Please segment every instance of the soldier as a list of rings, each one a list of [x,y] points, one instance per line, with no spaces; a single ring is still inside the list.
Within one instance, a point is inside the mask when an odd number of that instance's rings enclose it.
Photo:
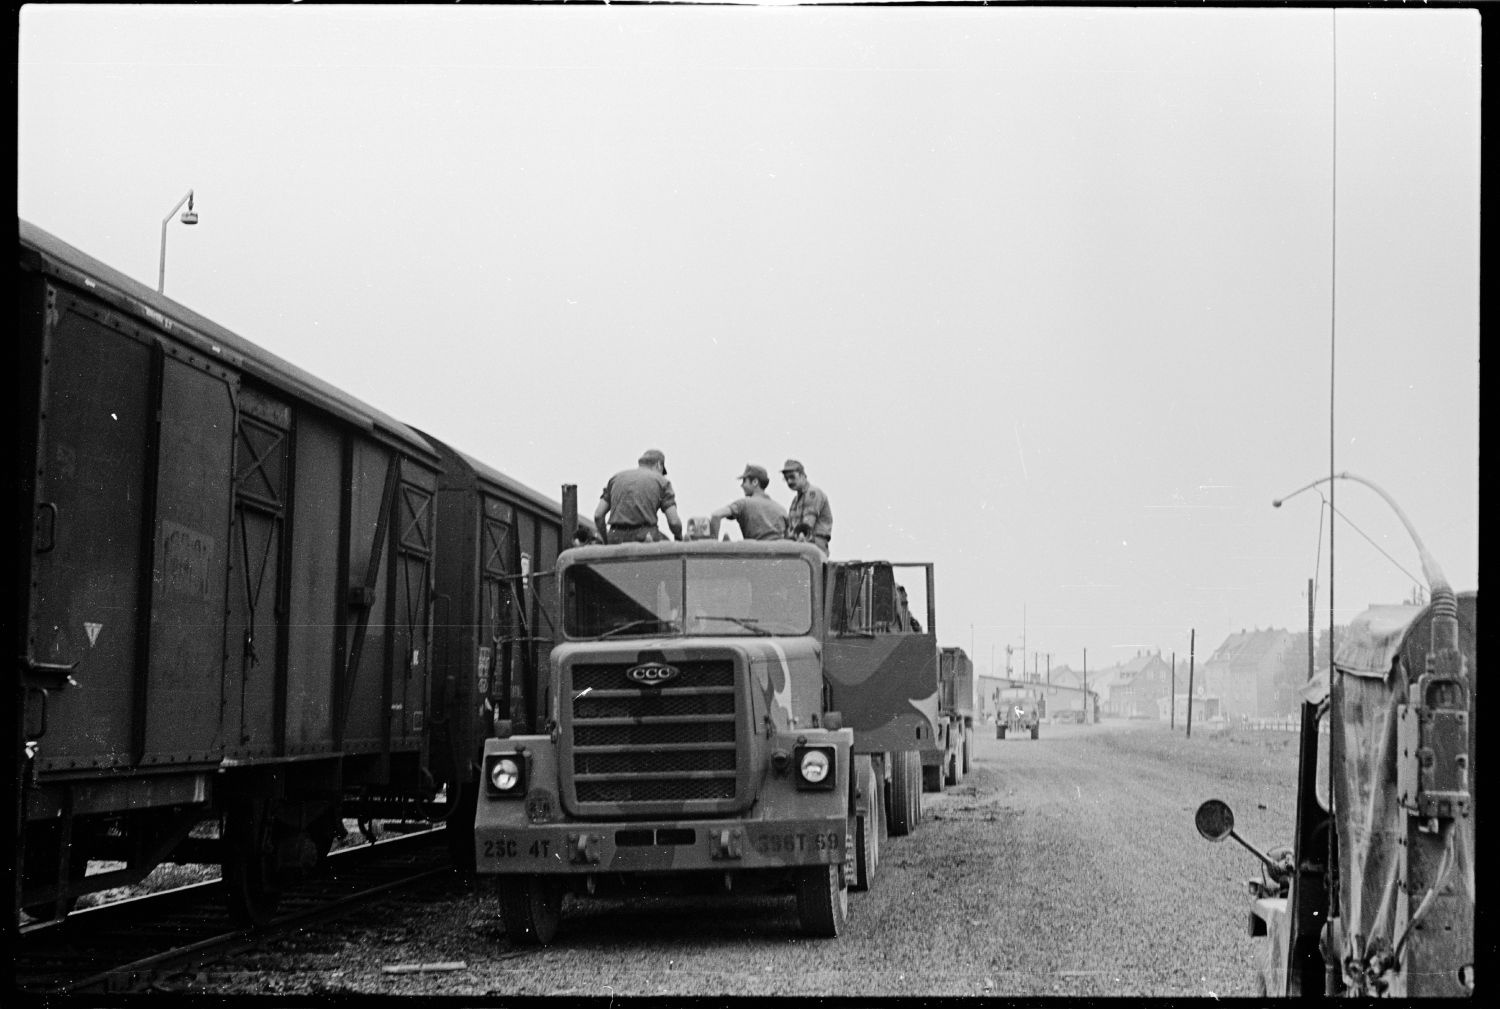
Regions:
[[[639,458],[637,468],[616,473],[606,484],[594,514],[595,525],[607,543],[640,542],[653,542],[665,539],[658,527],[656,515],[659,510],[665,514],[674,539],[681,541],[683,534],[682,524],[676,509],[675,495],[667,474],[664,453],[650,448]]]
[[[765,468],[748,463],[739,478],[744,496],[713,512],[710,517],[710,537],[717,539],[721,521],[729,517],[738,523],[743,540],[772,540],[784,538],[787,516],[786,510],[765,493],[769,483],[769,475]]]
[[[826,555],[829,551],[833,518],[828,497],[822,490],[811,484],[801,463],[794,459],[787,459],[781,472],[796,496],[788,510],[787,527],[787,537],[804,542],[812,542]]]

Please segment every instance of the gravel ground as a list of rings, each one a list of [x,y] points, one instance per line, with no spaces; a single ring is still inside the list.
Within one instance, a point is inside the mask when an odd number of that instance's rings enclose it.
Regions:
[[[1191,740],[1150,723],[1107,722],[1097,726],[1044,726],[1041,740],[979,738],[973,771],[958,788],[924,796],[927,818],[913,835],[885,842],[879,876],[871,892],[851,895],[849,931],[837,941],[798,937],[791,898],[667,898],[626,902],[569,901],[559,942],[545,949],[510,947],[490,896],[451,885],[399,899],[206,969],[191,988],[198,991],[470,996],[499,995],[667,995],[1248,996],[1254,943],[1244,933],[1248,903],[1243,881],[1258,871],[1254,857],[1234,843],[1212,845],[1196,835],[1192,813],[1204,798],[1221,797],[1235,808],[1238,833],[1263,848],[1291,840],[1296,746],[1289,732],[1198,734]],[[419,966],[428,970],[389,974],[384,968]]]

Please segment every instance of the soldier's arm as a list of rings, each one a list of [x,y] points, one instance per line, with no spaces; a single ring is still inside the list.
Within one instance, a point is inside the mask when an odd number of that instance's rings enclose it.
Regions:
[[[733,504],[719,508],[710,515],[710,536],[714,539],[718,539],[720,524],[723,519],[735,517]]]
[[[680,541],[683,539],[683,527],[675,505],[671,505],[664,509],[668,524],[673,534],[675,540]]]

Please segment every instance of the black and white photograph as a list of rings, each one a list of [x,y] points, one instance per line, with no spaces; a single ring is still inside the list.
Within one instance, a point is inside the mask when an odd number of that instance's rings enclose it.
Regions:
[[[14,542],[5,641],[20,670],[12,706],[12,999],[427,997],[477,1005],[547,997],[619,999],[1437,997],[1476,995],[1475,843],[1483,4],[599,3],[467,4],[25,4],[17,8],[18,347],[8,474]]]

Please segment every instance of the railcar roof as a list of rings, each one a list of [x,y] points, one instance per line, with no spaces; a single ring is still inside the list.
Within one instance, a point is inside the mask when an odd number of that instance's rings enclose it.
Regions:
[[[216,323],[157,292],[19,217],[18,228],[23,260],[29,248],[40,271],[72,285],[80,287],[130,313],[143,318],[201,352],[365,430],[382,432],[435,460],[436,452],[415,430]]]
[[[500,472],[482,461],[419,429],[418,431],[428,442],[445,450],[467,467],[480,481],[491,484],[507,494],[520,499],[549,514],[561,514],[562,507],[561,503]],[[594,525],[592,518],[579,512],[578,524],[593,531]]]

